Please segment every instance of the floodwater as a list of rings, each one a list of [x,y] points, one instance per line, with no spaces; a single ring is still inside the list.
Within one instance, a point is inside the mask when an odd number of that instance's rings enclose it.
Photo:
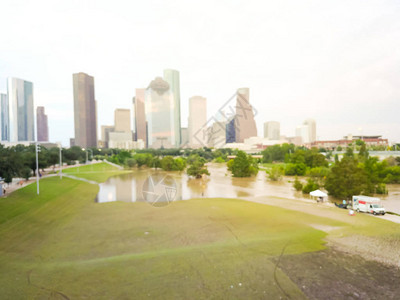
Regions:
[[[131,173],[114,176],[108,179],[108,181],[100,185],[100,190],[95,201],[100,202],[122,201],[127,202],[145,201],[150,202],[157,201],[161,202],[179,200],[187,200],[193,198],[212,198],[216,197],[233,198],[246,198],[262,196],[271,196],[297,200],[311,200],[310,196],[296,191],[292,186],[295,177],[284,177],[278,182],[269,181],[265,171],[260,170],[257,176],[246,178],[236,178],[232,177],[224,164],[209,164],[208,169],[211,175],[207,178],[199,179],[190,178],[185,172],[167,172],[160,170],[144,169],[140,170],[136,170]],[[379,195],[386,209],[400,214],[400,185],[388,185],[389,195],[385,196]],[[333,202],[342,200],[331,198],[327,199]],[[157,196],[164,194],[161,198]]]

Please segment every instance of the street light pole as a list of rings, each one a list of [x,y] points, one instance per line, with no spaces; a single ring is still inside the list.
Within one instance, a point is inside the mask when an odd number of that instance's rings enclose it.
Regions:
[[[87,149],[83,148],[81,149],[86,152],[86,165],[88,162],[88,153]]]
[[[92,149],[88,149],[86,150],[91,152],[91,158],[93,161],[93,150]]]
[[[38,159],[39,145],[37,141],[35,146],[36,158],[36,171],[37,187],[37,193],[39,196],[39,168]]]
[[[60,143],[59,153],[60,167],[60,172],[59,170],[60,175],[60,179],[62,179],[62,147]]]

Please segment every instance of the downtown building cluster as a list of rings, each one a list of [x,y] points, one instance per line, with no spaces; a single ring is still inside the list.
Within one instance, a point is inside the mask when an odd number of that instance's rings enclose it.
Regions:
[[[36,117],[34,113],[33,83],[22,79],[14,78],[7,78],[7,93],[0,93],[0,140],[2,144],[9,145],[24,144],[28,145],[36,141],[43,142],[48,142],[49,138],[48,131],[48,122],[44,107],[40,106],[36,108]],[[36,134],[35,133],[35,128],[37,129]]]
[[[220,148],[228,143],[242,143],[247,138],[257,135],[256,125],[252,108],[249,102],[249,88],[239,88],[233,106],[233,114],[220,116],[211,123],[207,117],[207,98],[200,96],[189,97],[189,107],[188,128],[181,128],[181,104],[179,71],[168,69],[164,71],[163,77],[157,77],[149,83],[148,88],[137,88],[132,101],[132,110],[119,108],[114,111],[114,125],[101,125],[101,139],[97,142],[97,108],[94,89],[94,78],[84,73],[73,74],[74,106],[75,138],[71,139],[71,145],[77,145],[83,147],[117,148],[121,149],[164,148],[172,148],[187,147],[191,148],[208,147]]]

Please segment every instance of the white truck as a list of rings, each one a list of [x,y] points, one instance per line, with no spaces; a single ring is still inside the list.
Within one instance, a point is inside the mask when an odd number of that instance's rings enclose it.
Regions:
[[[353,196],[352,199],[352,205],[351,207],[358,212],[363,212],[370,213],[376,215],[380,214],[384,216],[386,212],[384,207],[382,206],[381,202],[382,201],[378,198],[359,195],[357,196]]]

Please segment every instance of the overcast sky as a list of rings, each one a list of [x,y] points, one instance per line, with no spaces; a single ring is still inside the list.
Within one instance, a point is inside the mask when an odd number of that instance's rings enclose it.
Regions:
[[[114,108],[130,108],[136,88],[145,87],[157,76],[162,76],[164,68],[172,68],[180,71],[182,125],[187,126],[188,99],[196,94],[206,97],[208,102],[208,118],[217,113],[220,106],[234,94],[237,88],[250,87],[250,102],[258,111],[256,118],[259,136],[263,135],[263,122],[273,120],[281,122],[281,135],[294,136],[296,127],[307,118],[315,118],[318,140],[341,138],[349,133],[367,135],[379,134],[391,141],[400,141],[400,1],[369,0],[299,1],[171,1],[38,1],[2,0],[0,4],[0,90],[6,91],[6,77],[15,77],[34,82],[34,106],[45,106],[49,121],[50,141],[63,141],[64,146],[69,145],[69,138],[74,136],[72,73],[84,72],[94,76],[96,98],[98,102],[98,125],[113,124]]]

